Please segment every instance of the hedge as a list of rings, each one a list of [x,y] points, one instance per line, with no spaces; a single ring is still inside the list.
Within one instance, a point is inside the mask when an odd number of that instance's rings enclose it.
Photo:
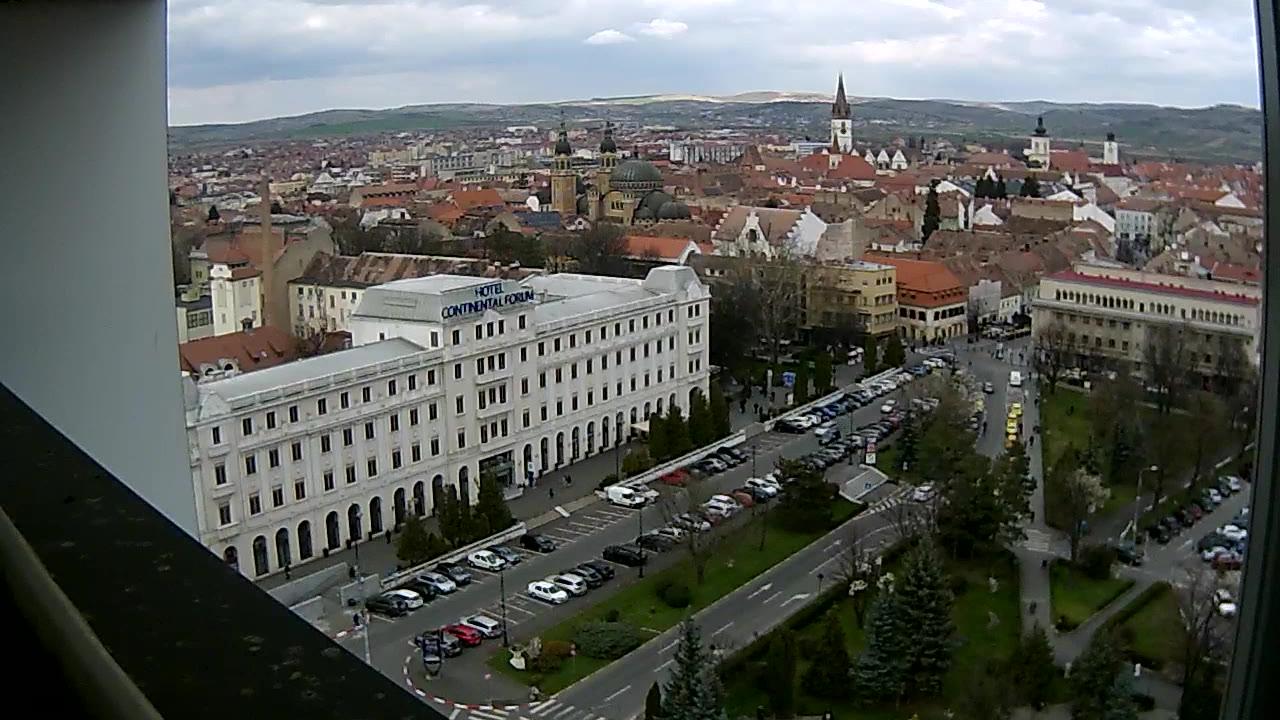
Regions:
[[[574,643],[583,656],[601,659],[615,659],[621,657],[643,643],[647,636],[639,629],[630,624],[618,622],[589,622],[579,627],[574,635]]]

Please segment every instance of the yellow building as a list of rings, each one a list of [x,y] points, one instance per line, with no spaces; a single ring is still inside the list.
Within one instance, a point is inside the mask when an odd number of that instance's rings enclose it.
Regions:
[[[885,336],[896,331],[898,310],[897,303],[896,269],[891,265],[861,261],[829,263],[807,267],[803,277],[804,327],[811,329],[819,328],[833,330],[858,328],[874,336]]]

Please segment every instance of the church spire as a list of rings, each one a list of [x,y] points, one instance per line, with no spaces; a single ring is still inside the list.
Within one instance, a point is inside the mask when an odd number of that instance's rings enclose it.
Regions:
[[[562,109],[557,139],[554,149],[554,154],[558,156],[567,156],[572,154],[572,150],[567,137],[567,132]]]
[[[833,119],[849,119],[851,115],[850,107],[846,97],[845,87],[843,80],[843,74],[839,73],[838,84],[834,102],[832,106],[832,115]]]

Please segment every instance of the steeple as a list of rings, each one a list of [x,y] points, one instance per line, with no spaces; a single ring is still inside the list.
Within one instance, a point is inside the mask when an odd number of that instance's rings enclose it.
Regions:
[[[840,72],[835,99],[832,105],[832,119],[849,119],[851,115],[849,104],[847,100],[843,79],[843,74]]]
[[[554,148],[554,154],[557,156],[567,156],[572,154],[572,150],[567,137],[567,131],[564,120],[563,111],[561,111],[561,118],[559,126],[557,141]]]
[[[617,153],[617,147],[613,137],[613,126],[611,121],[606,121],[604,132],[604,136],[600,144],[599,149],[600,153]]]
[[[1044,125],[1043,116],[1038,116],[1037,121],[1037,125],[1035,129],[1034,134],[1039,137],[1045,137],[1048,135],[1047,130]]]

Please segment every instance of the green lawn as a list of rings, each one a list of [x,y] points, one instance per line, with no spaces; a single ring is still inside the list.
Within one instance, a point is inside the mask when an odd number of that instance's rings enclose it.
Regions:
[[[1041,394],[1039,407],[1043,449],[1043,464],[1046,469],[1052,467],[1065,449],[1071,445],[1081,449],[1087,446],[1090,436],[1090,423],[1088,417],[1089,396],[1085,393],[1063,388],[1059,386],[1055,392]]]
[[[1117,578],[1109,578],[1105,580],[1093,580],[1065,562],[1055,562],[1051,568],[1051,617],[1056,624],[1060,618],[1065,618],[1069,626],[1073,628],[1081,624],[1099,610],[1124,592],[1134,584],[1132,580]]]
[[[1181,649],[1180,633],[1176,631],[1181,624],[1178,606],[1172,590],[1167,587],[1122,624],[1130,648],[1137,657],[1159,661],[1164,665],[1181,661]]]
[[[901,720],[917,713],[922,720],[944,717],[947,700],[961,697],[974,667],[979,667],[986,659],[1007,658],[1017,645],[1020,626],[1017,572],[1010,555],[990,560],[964,563],[948,562],[948,571],[954,577],[964,577],[963,590],[955,599],[952,616],[956,626],[952,669],[945,680],[942,700],[906,703],[900,708],[862,708],[852,702],[832,702],[807,696],[801,689],[797,695],[797,715],[819,715],[830,708],[836,718],[866,720]],[[768,704],[760,682],[760,673],[767,672],[757,660],[727,681],[727,709],[730,717],[753,716],[757,705]],[[856,658],[864,646],[864,634],[857,626],[852,601],[845,599],[834,606],[844,628],[850,656]],[[819,615],[812,623],[794,629],[799,641],[799,664],[797,678],[801,678],[809,665],[807,649],[821,633],[824,617]],[[994,577],[998,580],[997,593],[990,593],[987,578]],[[998,621],[993,628],[990,624],[992,612]],[[896,563],[888,569],[897,570]]]
[[[687,615],[696,612],[743,585],[852,517],[860,506],[837,499],[834,509],[832,526],[801,533],[780,528],[775,517],[770,517],[764,550],[758,549],[763,519],[754,519],[723,538],[707,563],[703,584],[697,585],[693,566],[687,557],[672,567],[623,588],[610,597],[584,610],[577,615],[540,633],[542,640],[571,640],[578,625],[584,622],[602,620],[613,611],[618,611],[619,621],[629,623],[656,635],[675,625]],[[540,690],[547,694],[557,692],[609,663],[609,661],[576,656],[557,671],[537,678],[532,673],[519,671],[509,666],[507,652],[499,649],[488,661],[490,666],[525,684],[535,679]],[[691,606],[679,609],[669,607],[658,598],[656,589],[671,581],[683,581],[693,590]],[[519,637],[515,641],[523,643],[531,638]]]

